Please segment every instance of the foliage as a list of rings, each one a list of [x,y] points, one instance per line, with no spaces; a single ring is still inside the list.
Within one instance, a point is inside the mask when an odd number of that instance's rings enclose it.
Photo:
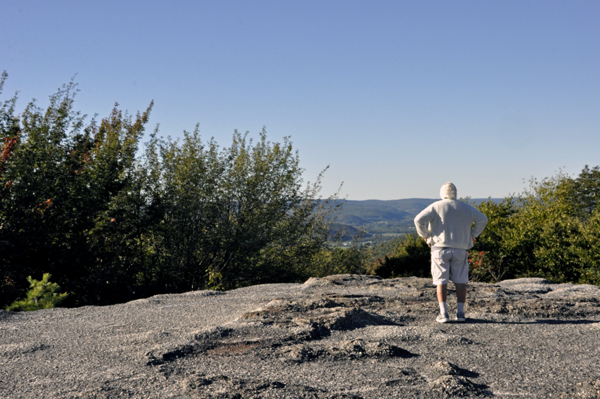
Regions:
[[[402,239],[392,254],[379,259],[372,263],[367,271],[385,278],[414,276],[421,277],[431,277],[430,266],[430,248],[426,242],[415,234],[409,234]]]
[[[155,242],[155,251],[159,257],[156,280],[169,283],[168,291],[204,287],[227,289],[255,283],[295,281],[304,277],[314,257],[325,248],[330,225],[329,217],[338,205],[332,205],[333,200],[315,201],[320,185],[320,175],[316,183],[301,189],[301,172],[298,156],[287,137],[282,143],[270,143],[264,129],[257,144],[235,131],[231,147],[220,149],[213,140],[203,144],[197,128],[193,133],[185,133],[183,143],[154,141],[151,145],[159,152],[150,154],[152,172],[158,184],[152,188],[164,216],[159,227],[161,239]]]
[[[30,289],[27,293],[26,299],[16,301],[9,306],[6,310],[15,311],[29,311],[53,308],[62,302],[68,295],[68,293],[57,293],[61,290],[58,284],[50,282],[49,280],[51,276],[49,273],[44,273],[42,280],[38,281],[28,276],[27,280],[30,284]]]
[[[45,270],[50,271],[68,291],[74,292],[70,304],[102,303],[129,291],[127,273],[121,266],[119,248],[97,245],[102,239],[98,234],[111,219],[108,214],[118,200],[127,194],[132,183],[135,156],[152,104],[144,114],[136,116],[135,120],[118,110],[116,105],[111,115],[97,124],[95,119],[85,126],[84,116],[72,109],[77,87],[72,81],[51,97],[47,109],[40,109],[32,100],[18,119],[14,114],[15,98],[1,109],[2,135],[4,139],[3,160],[0,185],[3,189],[0,195],[0,240],[1,274],[13,281],[17,289],[2,293],[4,303],[14,299],[7,296],[22,293],[26,287],[18,285],[28,275],[40,275]]]
[[[600,234],[600,226],[598,222],[600,179],[600,171],[597,166],[591,169],[587,165],[576,179],[561,173],[556,176],[539,181],[531,180],[529,189],[519,196],[506,198],[502,203],[487,202],[479,204],[479,208],[490,220],[487,227],[477,241],[470,255],[472,276],[477,280],[494,282],[501,278],[542,277],[558,282],[599,283],[600,260],[595,254]],[[475,265],[475,260],[481,263]]]
[[[359,234],[354,237],[350,246],[342,247],[325,248],[316,254],[310,263],[311,267],[305,271],[304,277],[322,277],[337,274],[366,274],[367,270],[368,259],[372,256],[370,249],[359,241],[363,237]]]
[[[405,235],[403,235],[398,237],[387,240],[375,245],[371,249],[371,258],[370,260],[374,261],[374,260],[382,258],[387,255],[392,254],[397,247],[404,239]]]
[[[197,128],[180,142],[166,141],[157,137],[158,127],[150,136],[141,156],[137,155],[153,103],[144,113],[131,116],[115,107],[108,117],[87,122],[85,116],[73,110],[76,86],[72,81],[51,97],[47,109],[40,109],[33,100],[19,116],[15,116],[16,95],[0,107],[0,132],[3,143],[0,164],[0,304],[10,303],[27,292],[26,277],[49,271],[70,294],[64,304],[68,306],[115,303],[155,294],[208,288],[225,289],[260,283],[299,281],[321,271],[320,259],[328,250],[327,241],[334,214],[342,204],[333,196],[324,200],[318,197],[322,173],[313,184],[303,184],[299,158],[287,137],[280,144],[268,141],[264,129],[256,143],[245,134],[234,133],[231,147],[219,147],[214,140],[202,141]],[[329,268],[353,271],[354,252],[338,254],[333,251]],[[3,73],[0,90],[6,78]]]
[[[469,259],[470,273],[469,271],[470,280],[476,282],[483,281],[495,283],[503,279],[508,270],[504,262],[504,258],[492,252],[479,252],[471,251]]]
[[[507,275],[507,265],[513,260],[518,260],[522,254],[518,252],[513,248],[509,252],[504,245],[507,241],[507,229],[509,225],[510,219],[517,211],[514,197],[507,197],[501,202],[489,200],[481,203],[476,207],[488,217],[488,223],[482,234],[476,239],[474,247],[469,253],[470,269],[470,279],[474,281],[496,282]],[[511,259],[505,259],[511,254]]]

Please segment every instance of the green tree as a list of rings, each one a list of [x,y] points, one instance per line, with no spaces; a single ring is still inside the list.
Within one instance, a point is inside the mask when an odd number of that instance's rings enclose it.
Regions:
[[[232,146],[220,149],[213,140],[203,144],[197,128],[193,133],[186,133],[183,142],[157,143],[160,153],[160,161],[153,163],[159,177],[157,191],[165,214],[161,228],[161,240],[157,244],[163,257],[157,280],[171,285],[169,289],[176,290],[204,287],[223,289],[264,282],[294,281],[304,276],[311,259],[326,246],[332,200],[316,201],[320,180],[302,190],[302,170],[299,166],[299,157],[286,137],[283,143],[268,142],[264,129],[257,144],[238,132],[234,133]]]
[[[31,276],[28,276],[27,280],[30,284],[30,289],[27,293],[26,299],[16,301],[6,309],[10,311],[29,311],[53,308],[65,300],[69,293],[57,293],[61,290],[58,284],[50,282],[49,280],[51,276],[49,273],[45,273],[40,281],[31,278]]]
[[[596,219],[598,197],[595,193],[600,185],[600,175],[597,168],[590,169],[586,166],[577,178],[573,178],[563,173],[540,181],[533,179],[528,190],[516,197],[509,197],[499,204],[488,201],[479,205],[479,209],[491,220],[471,252],[471,260],[483,262],[485,266],[472,264],[471,271],[475,278],[484,281],[495,281],[500,275],[504,278],[528,277],[534,276],[547,278],[556,282],[588,282],[597,281],[598,261],[592,253],[598,237],[598,227]]]
[[[514,276],[516,270],[509,270],[508,265],[514,265],[514,260],[519,258],[524,255],[516,248],[512,248],[509,252],[507,245],[510,240],[512,232],[509,227],[512,220],[513,215],[518,212],[515,197],[511,196],[498,203],[490,199],[479,204],[478,209],[488,217],[488,223],[485,229],[475,242],[474,249],[470,251],[470,280],[477,281],[494,282],[507,275]]]
[[[600,203],[600,167],[596,166],[590,169],[586,164],[584,168],[580,173],[578,177],[572,180],[572,197],[574,204],[578,211],[579,216],[586,218],[590,216]]]
[[[597,248],[600,248],[600,210],[596,207],[584,224],[581,229],[581,235],[577,237],[577,244],[574,248],[575,254],[579,257],[581,264],[581,269],[579,281],[580,283],[600,285],[600,253]]]
[[[111,284],[122,281],[122,273],[114,273],[121,258],[117,248],[100,248],[97,233],[114,201],[128,191],[138,142],[141,137],[150,109],[143,115],[137,115],[135,122],[115,108],[110,117],[102,120],[99,127],[94,120],[86,126],[84,116],[72,109],[77,86],[72,81],[51,97],[47,109],[37,107],[35,101],[29,103],[19,118],[13,117],[15,97],[2,108],[2,126],[5,142],[3,153],[11,152],[3,158],[0,186],[4,188],[0,198],[0,256],[3,260],[0,272],[5,281],[9,280],[16,289],[3,291],[5,303],[24,291],[27,287],[18,284],[28,275],[40,275],[45,271],[51,272],[62,286],[74,293],[69,300],[69,304],[101,303],[112,300],[123,291]],[[99,282],[110,282],[104,290]]]
[[[264,130],[256,142],[235,131],[231,146],[220,148],[214,140],[203,142],[197,129],[185,135],[180,143],[157,138],[158,128],[152,133],[141,157],[136,157],[152,105],[142,114],[132,116],[119,110],[117,104],[107,118],[89,121],[73,108],[76,86],[72,81],[52,96],[47,109],[40,109],[33,100],[18,118],[14,115],[16,97],[6,101],[0,110],[0,126],[4,141],[0,162],[0,282],[2,304],[9,303],[26,292],[25,277],[50,272],[61,286],[72,293],[64,304],[69,306],[120,302],[147,295],[204,288],[225,289],[259,283],[300,281],[319,271],[319,255],[328,252],[327,242],[334,212],[342,205],[333,196],[326,199],[319,197],[321,174],[313,184],[304,184],[298,155],[287,137],[280,144],[268,141]],[[344,264],[344,271],[358,258],[354,252],[337,253],[330,253],[333,264]]]
[[[427,243],[416,234],[408,234],[402,240],[395,249],[394,253],[374,262],[369,269],[369,272],[373,273],[385,278],[402,277],[414,276],[421,277],[431,277],[430,265],[431,260],[430,249]]]

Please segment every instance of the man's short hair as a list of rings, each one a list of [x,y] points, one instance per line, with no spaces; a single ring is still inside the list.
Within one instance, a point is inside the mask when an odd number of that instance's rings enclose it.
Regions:
[[[445,199],[456,200],[457,195],[457,191],[456,187],[453,183],[449,182],[448,182],[443,185],[442,186],[440,190],[440,195],[441,199]]]

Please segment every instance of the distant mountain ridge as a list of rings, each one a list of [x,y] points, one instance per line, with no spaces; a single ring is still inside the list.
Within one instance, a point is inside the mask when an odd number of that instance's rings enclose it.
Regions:
[[[415,232],[414,223],[414,217],[425,208],[439,199],[411,198],[406,199],[390,200],[345,200],[341,209],[335,216],[336,230],[343,229],[346,225],[348,233],[359,231],[363,231],[369,235],[395,236]],[[483,202],[488,200],[488,198],[469,198],[468,202],[478,203]],[[504,199],[491,199],[496,203]]]

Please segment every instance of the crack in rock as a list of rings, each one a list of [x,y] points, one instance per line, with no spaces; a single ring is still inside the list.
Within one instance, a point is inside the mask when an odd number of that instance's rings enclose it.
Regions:
[[[332,393],[325,390],[303,385],[286,384],[282,382],[263,379],[258,379],[254,380],[250,379],[232,378],[224,375],[208,376],[201,374],[187,377],[182,381],[181,386],[184,393],[194,398],[243,399],[329,399],[363,399],[359,396],[340,393]]]
[[[418,356],[400,347],[379,342],[366,342],[360,338],[353,340],[343,340],[336,343],[327,343],[310,345],[306,344],[294,345],[287,346],[277,350],[274,355],[286,360],[297,363],[301,363],[317,359],[325,359],[337,361],[342,360],[350,360],[366,358],[392,358],[394,357],[407,358]]]
[[[383,385],[390,387],[398,387],[417,386],[422,385],[427,383],[427,379],[422,375],[418,373],[414,368],[410,368],[400,370],[398,374],[398,378],[391,380],[386,381]]]
[[[467,377],[475,378],[479,376],[479,374],[469,370],[461,368],[453,364],[446,361],[440,361],[435,363],[431,364],[425,368],[425,372],[427,376],[430,380],[435,380],[443,376],[453,375]]]

